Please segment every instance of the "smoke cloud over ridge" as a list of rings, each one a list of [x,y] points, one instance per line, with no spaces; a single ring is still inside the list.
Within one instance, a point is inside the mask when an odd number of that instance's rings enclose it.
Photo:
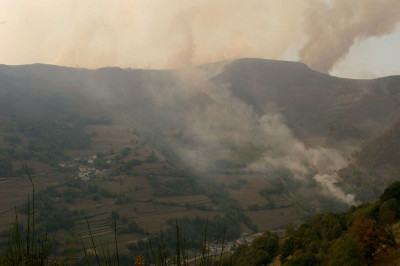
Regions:
[[[356,41],[366,39],[370,37],[386,35],[394,31],[400,18],[400,1],[394,0],[375,1],[373,0],[335,0],[330,4],[323,2],[317,2],[311,7],[306,12],[304,27],[307,40],[304,46],[299,52],[300,60],[306,63],[312,68],[322,72],[330,72],[335,64],[346,56],[350,49]]]
[[[381,36],[393,32],[400,17],[400,2],[396,0],[329,0],[273,0],[265,1],[253,0],[185,1],[177,0],[161,1],[123,0],[119,2],[90,0],[86,1],[70,0],[51,1],[47,0],[38,0],[28,4],[9,0],[3,0],[0,12],[0,36],[7,41],[0,44],[0,62],[10,64],[18,64],[39,62],[73,66],[94,68],[106,66],[115,66],[139,68],[172,68],[243,57],[258,57],[262,58],[300,60],[319,71],[329,72],[336,63],[344,58],[354,43],[375,36]]]

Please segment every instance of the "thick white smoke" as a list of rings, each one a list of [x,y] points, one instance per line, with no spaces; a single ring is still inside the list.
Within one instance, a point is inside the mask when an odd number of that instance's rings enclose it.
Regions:
[[[278,170],[284,168],[289,169],[296,179],[304,184],[315,181],[321,186],[320,192],[326,195],[330,195],[348,204],[355,204],[354,195],[347,195],[339,188],[334,185],[336,178],[336,171],[346,166],[346,155],[335,149],[321,146],[308,147],[295,136],[287,125],[284,118],[273,105],[267,106],[264,115],[257,114],[251,106],[232,94],[230,90],[229,84],[217,85],[210,83],[208,74],[197,68],[190,68],[176,73],[183,87],[173,89],[173,95],[168,97],[159,97],[160,93],[157,89],[153,88],[158,105],[171,106],[179,106],[183,102],[190,102],[196,98],[195,93],[201,91],[206,93],[211,99],[200,104],[195,102],[185,107],[184,124],[184,130],[179,147],[179,151],[184,159],[193,166],[201,170],[207,169],[207,164],[217,159],[228,159],[241,162],[245,161],[249,170],[265,172],[272,170]],[[246,152],[250,155],[243,156],[242,152]]]
[[[314,1],[314,5],[308,8],[306,12],[304,27],[307,40],[304,46],[300,51],[300,60],[307,64],[312,68],[322,72],[330,72],[335,64],[346,56],[350,49],[356,41],[366,39],[370,37],[386,35],[393,32],[396,28],[397,23],[400,21],[400,1],[396,0],[335,0],[330,3],[322,1]]]

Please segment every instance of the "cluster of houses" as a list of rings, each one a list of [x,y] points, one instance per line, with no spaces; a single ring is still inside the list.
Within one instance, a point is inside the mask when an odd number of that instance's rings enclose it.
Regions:
[[[222,246],[222,242],[218,241],[214,241],[209,244],[209,250],[211,254],[217,254],[221,252],[222,251],[222,253],[233,253],[239,246],[246,245],[250,245],[254,239],[262,235],[262,233],[250,234],[246,233],[242,233],[241,237],[239,238],[234,241],[229,241],[226,245]]]
[[[65,167],[72,168],[76,168],[77,170],[77,174],[76,178],[80,179],[82,181],[88,181],[92,178],[101,178],[107,176],[110,172],[106,169],[96,169],[94,163],[94,162],[97,158],[97,155],[94,155],[87,158],[75,158],[70,162],[66,164],[67,163],[61,163],[60,162],[59,167],[63,168]],[[107,160],[107,163],[111,163],[111,160]]]

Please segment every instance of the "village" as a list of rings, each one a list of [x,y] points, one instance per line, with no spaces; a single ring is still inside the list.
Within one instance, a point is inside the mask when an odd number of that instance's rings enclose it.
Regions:
[[[241,234],[240,238],[239,238],[234,241],[230,241],[223,245],[222,246],[222,241],[218,241],[216,240],[210,243],[208,248],[210,253],[213,254],[223,253],[232,253],[240,246],[247,245],[251,245],[252,241],[256,238],[261,236],[263,234],[261,233],[250,234],[245,232]]]
[[[239,238],[233,241],[230,241],[223,245],[222,246],[222,241],[218,241],[216,240],[211,242],[208,247],[210,253],[213,254],[218,254],[222,252],[223,253],[232,253],[240,246],[249,246],[256,238],[261,236],[264,233],[260,232],[253,234],[243,232]],[[271,232],[275,233],[281,236],[285,234],[285,230],[272,230]]]
[[[79,157],[75,158],[69,162],[64,162],[57,165],[62,169],[67,169],[72,170],[76,169],[76,178],[82,181],[88,181],[92,178],[101,179],[107,176],[109,176],[109,172],[111,172],[107,169],[97,169],[95,164],[95,160],[99,157],[97,155],[93,155],[85,158],[81,158]],[[111,164],[113,159],[109,159],[105,161],[107,164]]]

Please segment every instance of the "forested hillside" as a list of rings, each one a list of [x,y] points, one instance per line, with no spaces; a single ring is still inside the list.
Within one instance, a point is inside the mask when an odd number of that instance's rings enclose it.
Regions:
[[[271,262],[278,254],[280,262],[284,265],[379,265],[382,261],[395,265],[398,261],[399,250],[398,245],[400,241],[398,223],[400,216],[400,182],[398,181],[387,187],[378,201],[363,204],[357,207],[352,207],[344,212],[328,212],[319,214],[296,229],[288,227],[285,234],[280,240],[276,235],[266,232],[249,246],[241,246],[230,256],[224,259],[223,265],[265,265]]]

